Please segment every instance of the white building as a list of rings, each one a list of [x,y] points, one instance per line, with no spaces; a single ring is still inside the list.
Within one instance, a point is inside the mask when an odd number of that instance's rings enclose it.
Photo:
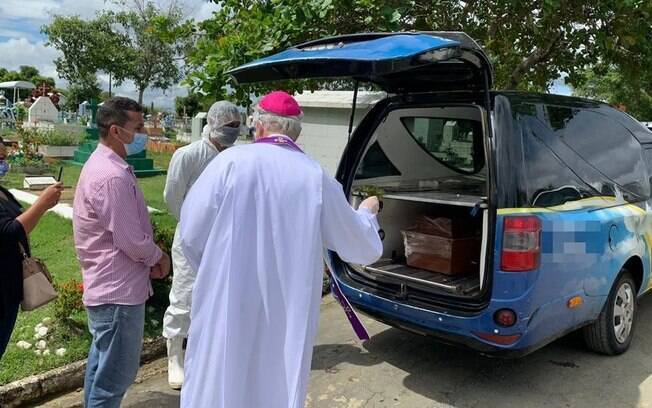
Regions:
[[[297,144],[308,154],[319,162],[331,175],[335,174],[340,159],[348,140],[348,128],[351,112],[353,97],[353,91],[318,91],[312,92],[308,91],[294,96],[304,112],[302,132]],[[387,95],[382,92],[359,91],[356,106],[354,122],[354,129],[374,105]]]

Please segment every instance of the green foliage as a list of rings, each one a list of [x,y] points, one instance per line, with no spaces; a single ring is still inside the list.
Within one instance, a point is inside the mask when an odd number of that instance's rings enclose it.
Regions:
[[[648,80],[643,80],[638,76],[631,76],[627,77],[615,66],[610,68],[604,73],[589,69],[583,72],[581,76],[581,84],[573,89],[575,95],[601,100],[616,106],[624,106],[628,113],[643,121],[652,121],[652,81]]]
[[[75,146],[79,144],[80,140],[79,136],[74,134],[69,133],[57,130],[51,131],[38,131],[36,137],[37,143],[41,145],[62,146]]]
[[[384,191],[381,187],[374,185],[364,185],[355,187],[355,193],[360,195],[363,199],[369,197],[376,196],[380,198],[384,195]]]
[[[89,101],[92,99],[97,100],[101,100],[101,94],[102,92],[97,80],[96,74],[88,74],[83,77],[80,77],[71,82],[65,93],[67,99],[64,108],[70,111],[77,111],[79,104],[85,101]]]
[[[165,222],[152,217],[152,224],[154,235],[154,242],[166,253],[170,254],[175,232],[175,227],[165,223]]]
[[[26,108],[21,104],[22,105],[16,105],[17,112],[16,113],[16,120],[19,122],[23,122],[27,116],[28,112]]]
[[[201,96],[195,93],[191,93],[185,97],[175,97],[175,108],[176,112],[179,117],[183,117],[184,115],[188,117],[194,117],[197,113],[201,111],[202,106],[201,101]]]
[[[392,0],[327,0],[215,1],[221,7],[212,17],[200,23],[199,28],[202,35],[189,59],[192,68],[185,82],[216,99],[228,98],[245,105],[249,103],[251,94],[260,94],[274,88],[284,88],[290,91],[313,89],[320,84],[313,82],[271,83],[238,87],[226,73],[230,69],[305,41],[332,35],[376,31],[422,30],[427,31],[465,31],[486,49],[495,67],[495,87],[528,90],[545,90],[564,72],[571,84],[578,82],[577,73],[585,67],[605,60],[640,67],[642,44],[649,43],[650,21],[652,2],[641,0],[624,1],[576,2],[552,0],[542,2],[533,0],[469,1],[443,0],[437,1],[415,0],[404,1]]]
[[[128,59],[128,78],[134,81],[139,92],[139,103],[142,103],[142,96],[146,88],[150,86],[161,89],[166,89],[179,81],[181,77],[179,68],[175,61],[178,57],[176,48],[166,40],[170,40],[167,36],[170,31],[166,32],[166,39],[161,38],[160,32],[155,29],[155,24],[160,24],[161,20],[165,20],[169,29],[176,22],[180,22],[182,17],[179,9],[173,8],[165,14],[151,2],[143,3],[137,2],[136,9],[114,13],[107,12],[126,34],[128,39],[128,45],[124,51]]]
[[[39,138],[40,137],[36,129],[19,128],[17,132],[19,139],[18,149],[8,156],[8,160],[13,164],[20,167],[32,166],[35,167],[47,167],[43,162],[43,156],[38,152]]]
[[[53,17],[51,23],[41,28],[42,33],[46,35],[48,39],[47,45],[56,48],[62,55],[54,61],[59,76],[73,84],[86,83],[99,71],[112,73],[117,84],[127,77],[127,56],[122,51],[128,47],[128,37],[113,27],[114,19],[106,13],[101,13],[93,20],[85,20],[78,16],[65,16],[57,15]]]
[[[58,295],[54,302],[53,309],[55,322],[69,329],[79,330],[79,326],[73,317],[78,313],[84,311],[84,306],[82,302],[83,290],[83,286],[81,282],[76,280],[71,280],[55,284]]]
[[[148,87],[166,89],[179,81],[181,74],[177,61],[183,51],[189,47],[192,25],[192,21],[185,21],[180,7],[174,3],[164,10],[156,6],[154,2],[136,0],[131,2],[132,8],[124,8],[120,11],[100,11],[93,20],[85,20],[77,16],[55,16],[50,24],[42,27],[42,31],[48,38],[48,44],[60,51],[62,55],[55,62],[59,76],[89,92],[93,92],[97,100],[100,94],[97,90],[95,75],[99,71],[111,74],[117,86],[125,80],[132,80],[139,91],[139,101],[142,105],[142,95]],[[76,98],[75,103],[82,102]]]
[[[0,82],[11,81],[18,81],[18,80],[31,82],[38,86],[42,84],[45,84],[51,87],[55,87],[55,82],[53,78],[42,76],[37,68],[23,65],[19,67],[18,71],[10,71],[4,68],[0,67]],[[31,90],[19,90],[18,95],[20,99],[26,99],[30,94]],[[5,96],[12,100],[13,97],[13,91],[9,90],[5,90]]]

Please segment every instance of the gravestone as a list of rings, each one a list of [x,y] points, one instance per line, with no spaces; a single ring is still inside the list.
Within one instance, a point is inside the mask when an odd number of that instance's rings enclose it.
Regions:
[[[58,110],[50,99],[49,97],[45,97],[41,96],[33,103],[29,109],[28,114],[28,122],[32,124],[43,122],[56,123],[58,116]]]

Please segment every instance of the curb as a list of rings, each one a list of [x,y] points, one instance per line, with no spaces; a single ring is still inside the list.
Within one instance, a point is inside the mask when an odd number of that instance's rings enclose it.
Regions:
[[[13,382],[0,387],[0,406],[8,408],[18,407],[35,403],[42,400],[77,389],[83,386],[84,377],[87,359],[85,359],[39,374],[30,376]],[[141,357],[141,365],[157,358],[166,353],[166,340],[162,337],[150,341],[144,342]]]

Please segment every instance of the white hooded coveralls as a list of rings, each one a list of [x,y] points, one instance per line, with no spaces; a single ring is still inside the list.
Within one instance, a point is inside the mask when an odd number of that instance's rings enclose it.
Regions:
[[[164,199],[170,211],[177,220],[179,220],[183,202],[191,187],[206,167],[219,152],[213,143],[209,139],[205,134],[201,139],[179,149],[174,154],[169,165],[164,193]],[[163,336],[169,340],[177,336],[187,337],[190,320],[190,314],[192,287],[195,279],[195,273],[186,259],[181,249],[179,237],[179,226],[177,226],[172,246],[173,282],[169,296],[170,304],[165,313],[163,323]]]

